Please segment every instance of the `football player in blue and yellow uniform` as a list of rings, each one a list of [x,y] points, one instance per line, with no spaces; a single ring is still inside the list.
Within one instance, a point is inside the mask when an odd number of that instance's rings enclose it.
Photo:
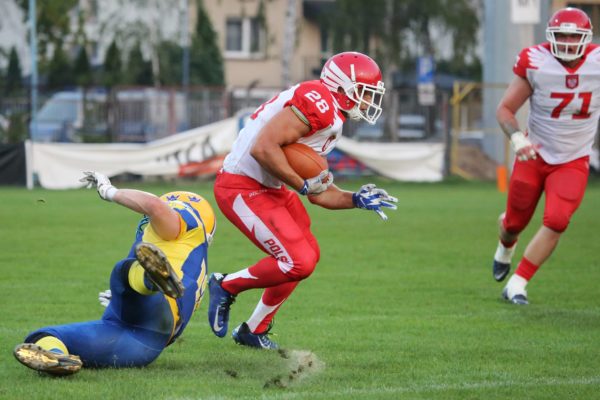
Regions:
[[[103,296],[110,301],[100,320],[41,328],[29,334],[23,343],[15,347],[14,354],[18,361],[30,368],[55,375],[66,375],[75,373],[83,367],[101,368],[106,367],[136,367],[148,365],[183,332],[193,313],[199,306],[204,293],[207,273],[207,251],[216,227],[215,215],[209,203],[199,195],[188,192],[172,192],[159,197],[146,192],[130,189],[116,189],[105,175],[95,172],[86,172],[82,181],[90,187],[96,187],[101,198],[121,205],[144,215],[137,228],[136,238],[128,255],[114,266],[110,279],[110,291]]]

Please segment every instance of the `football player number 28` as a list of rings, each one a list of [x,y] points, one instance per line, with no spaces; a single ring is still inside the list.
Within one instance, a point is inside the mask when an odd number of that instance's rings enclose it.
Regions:
[[[577,99],[581,101],[581,106],[579,112],[572,114],[572,119],[586,119],[590,117],[590,114],[588,113],[591,100],[592,96],[592,92],[569,93],[563,92],[553,92],[550,96],[554,99],[561,99],[560,103],[554,108],[551,114],[551,118],[559,118],[562,110],[570,104],[574,100],[577,94]]]
[[[305,96],[315,104],[321,113],[325,113],[328,109],[329,111],[329,106],[326,100],[322,98],[320,94],[316,91],[312,90],[312,91],[306,93]]]

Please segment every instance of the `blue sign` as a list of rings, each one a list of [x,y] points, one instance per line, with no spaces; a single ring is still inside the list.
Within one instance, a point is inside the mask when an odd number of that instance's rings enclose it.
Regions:
[[[434,83],[434,73],[435,65],[434,60],[432,56],[421,56],[423,57],[418,57],[417,62],[417,83],[421,84],[426,83]]]

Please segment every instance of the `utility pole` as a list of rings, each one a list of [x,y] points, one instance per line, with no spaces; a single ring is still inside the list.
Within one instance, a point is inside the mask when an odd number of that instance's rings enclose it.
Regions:
[[[29,0],[29,17],[30,39],[31,65],[30,77],[31,113],[31,124],[33,130],[37,130],[37,113],[38,91],[37,51],[36,12],[36,0]],[[33,173],[31,163],[30,161],[26,161],[26,185],[28,189],[33,189]],[[30,128],[29,143],[26,142],[26,156],[27,160],[31,159],[31,149],[32,130]]]
[[[291,84],[291,60],[293,56],[293,52],[296,38],[296,23],[297,25],[296,16],[297,16],[296,9],[296,0],[287,0],[287,3],[285,19],[285,28],[283,41],[282,58],[282,87],[287,89]]]
[[[185,126],[184,131],[190,126],[188,110],[190,70],[189,72],[190,56],[189,17],[189,0],[181,0],[183,19],[182,17],[181,30],[182,60],[182,86],[184,97],[184,114]]]

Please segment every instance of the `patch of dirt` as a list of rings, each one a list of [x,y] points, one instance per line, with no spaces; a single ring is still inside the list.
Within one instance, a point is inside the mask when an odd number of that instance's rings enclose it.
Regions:
[[[489,181],[493,181],[496,180],[496,168],[498,164],[488,156],[477,146],[461,144],[458,147],[458,167],[464,171],[473,179]]]
[[[296,384],[301,381],[323,370],[325,366],[324,362],[320,361],[315,354],[309,351],[301,350],[288,350],[280,349],[278,351],[281,357],[287,360],[285,372],[270,379],[264,384],[264,388],[286,388]]]

